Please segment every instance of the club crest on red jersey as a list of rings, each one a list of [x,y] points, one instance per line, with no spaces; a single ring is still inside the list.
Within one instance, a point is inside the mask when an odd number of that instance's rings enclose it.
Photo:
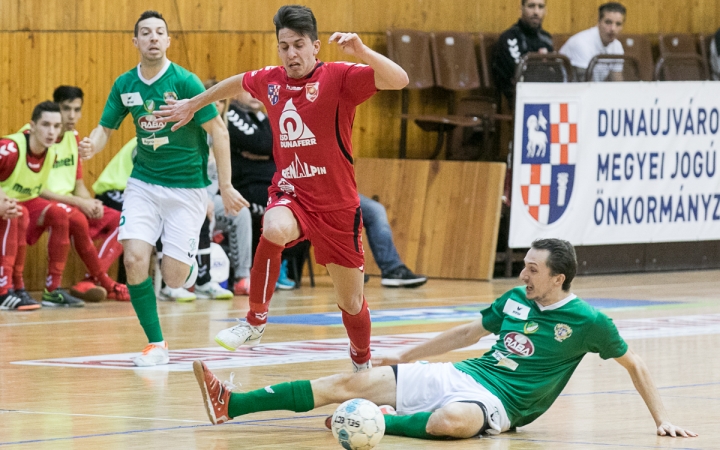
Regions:
[[[278,103],[279,99],[279,95],[281,86],[277,84],[269,84],[268,87],[268,98],[272,106]]]
[[[313,83],[307,83],[306,86],[306,97],[309,101],[314,102],[317,98],[319,94],[319,82],[315,82]]]

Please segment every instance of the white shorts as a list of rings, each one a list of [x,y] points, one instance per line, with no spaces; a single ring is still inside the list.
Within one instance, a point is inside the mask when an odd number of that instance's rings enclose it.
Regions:
[[[488,433],[497,434],[506,431],[510,428],[510,422],[504,407],[499,399],[469,375],[455,368],[452,363],[415,363],[413,364],[398,364],[396,410],[399,415],[409,415],[421,412],[432,412],[450,403],[457,402],[477,402],[485,405],[488,415]]]
[[[207,211],[207,194],[205,188],[171,188],[147,183],[130,177],[124,195],[124,200],[118,240],[138,239],[154,246],[160,237],[163,244],[163,254],[185,263],[191,266],[197,252],[200,231]]]

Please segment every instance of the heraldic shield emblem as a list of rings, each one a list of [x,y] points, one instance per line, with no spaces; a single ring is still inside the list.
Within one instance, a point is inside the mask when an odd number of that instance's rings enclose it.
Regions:
[[[523,202],[532,218],[542,224],[551,224],[557,221],[567,209],[573,189],[578,147],[577,138],[578,134],[577,123],[579,115],[576,103],[528,104],[524,105],[523,132],[522,147],[516,150],[522,152],[520,172],[520,184]]]

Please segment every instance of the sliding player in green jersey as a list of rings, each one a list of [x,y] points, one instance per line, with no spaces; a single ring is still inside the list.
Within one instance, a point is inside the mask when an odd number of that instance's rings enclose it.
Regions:
[[[159,121],[153,113],[169,100],[191,98],[205,90],[197,76],[167,59],[166,52],[170,44],[167,25],[162,15],[154,11],[145,11],[135,25],[133,42],[140,54],[140,64],[116,79],[109,96],[98,127],[79,144],[80,155],[87,159],[104,148],[113,130],[117,129],[128,114],[132,114],[137,136],[137,154],[126,190],[119,235],[124,247],[124,257],[131,300],[149,342],[142,354],[133,360],[137,366],[151,366],[169,363],[168,346],[163,337],[158,316],[152,280],[148,275],[151,253],[159,237],[163,244],[162,276],[168,286],[175,288],[193,284],[197,275],[195,257],[200,230],[206,213],[207,164],[209,151],[207,141],[208,133],[213,140],[224,210],[232,216],[248,203],[232,186],[228,132],[215,107],[210,105],[197,112],[191,123],[176,132],[171,132],[171,126]]]
[[[305,412],[315,408],[360,397],[381,405],[390,405],[396,409],[398,415],[385,415],[387,434],[427,439],[468,438],[485,433],[497,434],[532,422],[549,409],[586,353],[598,353],[602,359],[613,358],[626,369],[653,417],[658,435],[692,437],[698,434],[671,424],[659,394],[642,359],[628,347],[610,318],[570,292],[570,287],[577,270],[575,251],[570,243],[556,239],[535,240],[525,258],[525,267],[520,276],[525,286],[510,290],[483,311],[481,319],[451,329],[396,356],[373,359],[374,368],[362,373],[335,375],[310,381],[306,380],[280,384],[245,393],[232,393],[230,386],[221,383],[200,360],[194,362],[195,373],[211,423],[218,424],[238,416],[266,410],[287,410]],[[457,363],[408,363],[472,345],[492,333],[500,336],[493,347],[482,356]],[[614,421],[623,411],[612,411]]]

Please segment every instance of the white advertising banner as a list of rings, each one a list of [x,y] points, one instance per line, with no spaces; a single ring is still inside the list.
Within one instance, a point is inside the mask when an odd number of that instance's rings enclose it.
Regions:
[[[518,83],[514,143],[511,218],[509,240],[510,248],[527,248],[534,239],[553,237],[565,239],[576,245],[591,245],[706,240],[720,240],[720,175],[717,162],[720,132],[720,82],[637,82],[633,83]]]

